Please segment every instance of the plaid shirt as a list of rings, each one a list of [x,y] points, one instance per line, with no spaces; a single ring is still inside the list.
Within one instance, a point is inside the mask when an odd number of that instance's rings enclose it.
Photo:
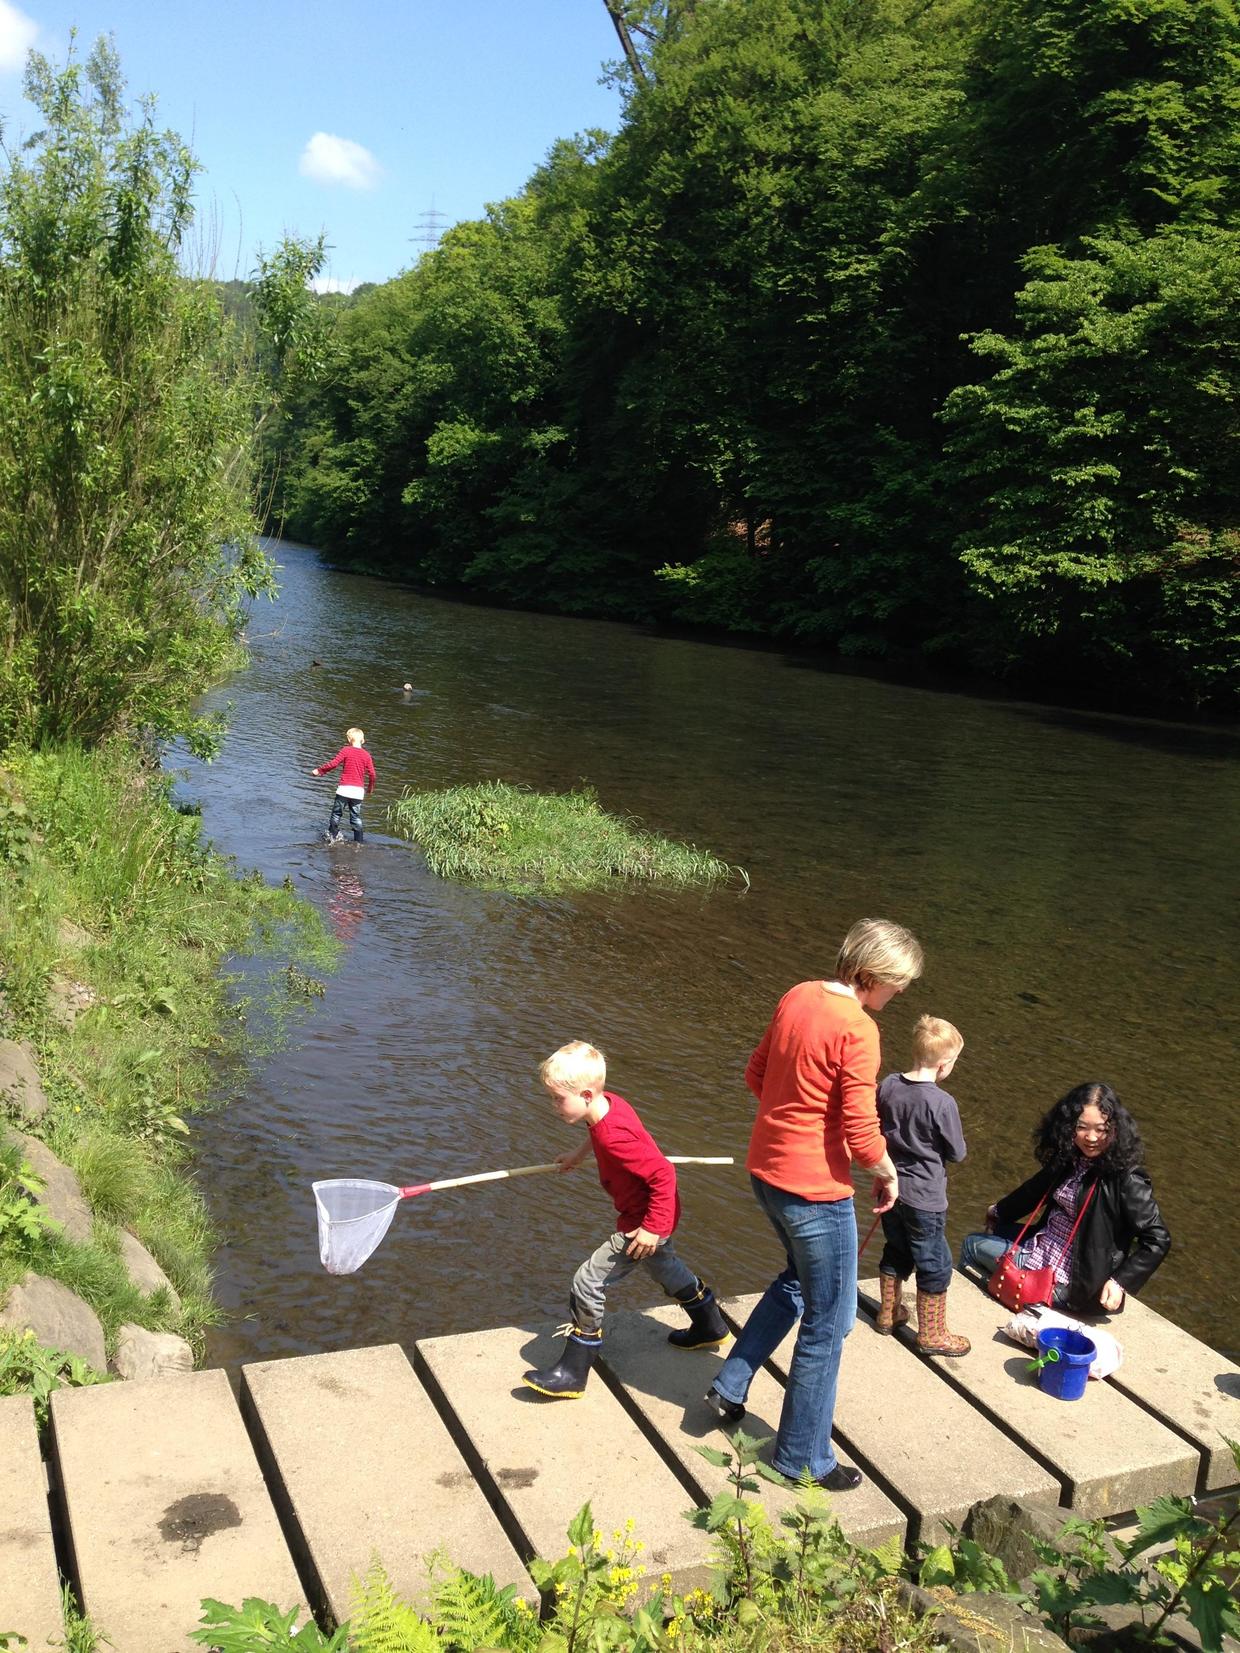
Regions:
[[[1035,1239],[1022,1245],[1020,1249],[1020,1266],[1031,1268],[1052,1266],[1056,1284],[1068,1285],[1070,1277],[1070,1256],[1069,1239],[1077,1213],[1088,1164],[1082,1157],[1077,1169],[1052,1192],[1048,1222]]]

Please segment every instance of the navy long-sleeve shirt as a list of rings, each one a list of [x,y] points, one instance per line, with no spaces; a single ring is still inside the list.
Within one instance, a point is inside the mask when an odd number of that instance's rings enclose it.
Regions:
[[[910,1081],[898,1072],[883,1078],[877,1094],[878,1114],[891,1158],[898,1172],[900,1201],[917,1210],[940,1213],[948,1207],[945,1162],[963,1161],[967,1151],[955,1098],[931,1081]]]

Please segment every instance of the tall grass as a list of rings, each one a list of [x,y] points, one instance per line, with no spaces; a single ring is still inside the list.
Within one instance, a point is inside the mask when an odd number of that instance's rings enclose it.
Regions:
[[[119,743],[90,751],[72,748],[6,753],[0,763],[0,1035],[31,1040],[51,1107],[33,1129],[77,1174],[95,1219],[94,1238],[84,1247],[57,1236],[38,1243],[36,1256],[0,1235],[0,1293],[30,1265],[77,1290],[98,1312],[110,1342],[124,1319],[198,1340],[217,1314],[211,1298],[210,1254],[215,1242],[205,1206],[187,1172],[193,1115],[206,1106],[224,1061],[238,1062],[247,1050],[248,1019],[232,997],[220,965],[229,956],[264,948],[309,967],[329,967],[336,950],[314,911],[290,894],[245,877],[203,844],[198,818],[173,806],[165,777],[142,768],[132,748]],[[163,1293],[146,1300],[129,1284],[118,1250],[118,1229],[130,1229],[161,1265],[182,1300],[179,1312]],[[49,1007],[48,987],[56,976],[87,985],[95,1003],[67,1027]],[[284,972],[272,963],[268,997],[285,998]]]
[[[711,853],[666,839],[604,811],[591,788],[565,794],[542,794],[496,781],[438,791],[418,792],[409,789],[389,808],[388,819],[395,831],[419,845],[433,871],[444,878],[522,893],[600,888],[619,880],[689,886],[724,884],[734,874],[748,883],[746,875]]]

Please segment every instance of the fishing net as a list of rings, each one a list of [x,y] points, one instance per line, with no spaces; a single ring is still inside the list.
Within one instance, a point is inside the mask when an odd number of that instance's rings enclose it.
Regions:
[[[332,1274],[349,1274],[360,1268],[386,1235],[401,1197],[401,1188],[387,1183],[360,1179],[334,1179],[313,1182],[318,1220],[320,1258],[325,1269]]]

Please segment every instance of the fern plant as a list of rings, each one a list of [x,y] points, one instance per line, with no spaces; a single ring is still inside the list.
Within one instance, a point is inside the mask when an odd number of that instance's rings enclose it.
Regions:
[[[350,1640],[353,1653],[437,1653],[440,1644],[434,1628],[414,1608],[395,1593],[386,1570],[375,1555],[364,1577],[354,1579],[351,1595]]]

